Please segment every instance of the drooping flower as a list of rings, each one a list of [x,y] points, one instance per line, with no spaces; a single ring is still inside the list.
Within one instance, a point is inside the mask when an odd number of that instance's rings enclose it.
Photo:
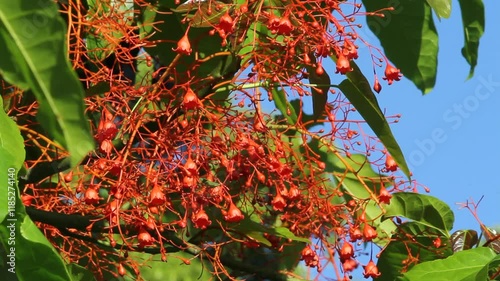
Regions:
[[[229,209],[224,217],[225,220],[229,222],[236,223],[244,219],[244,215],[242,214],[241,210],[237,208],[235,204],[232,202],[231,201]]]
[[[387,153],[386,156],[385,167],[388,172],[395,172],[397,170],[398,166],[397,164],[391,155]]]
[[[177,46],[177,48],[173,49],[172,50],[180,54],[189,55],[191,54],[192,50],[189,39],[186,32],[186,34],[178,41]]]
[[[399,69],[396,68],[389,64],[387,64],[385,71],[385,77],[382,78],[385,80],[387,80],[389,85],[391,85],[393,81],[400,81],[400,79],[402,76]]]
[[[346,74],[346,73],[351,71],[353,70],[350,65],[348,58],[342,54],[341,53],[338,57],[338,59],[336,65],[336,73]]]
[[[368,264],[365,267],[364,265],[364,270],[363,274],[365,278],[371,278],[369,277],[375,278],[379,277],[381,274],[379,271],[378,267],[376,265],[373,261],[374,260],[370,260]]]
[[[366,223],[365,224],[363,231],[363,236],[365,241],[371,241],[378,236],[378,234],[376,230],[370,225]]]
[[[195,225],[197,228],[204,229],[206,228],[212,223],[205,211],[202,208],[195,213],[194,213],[192,217],[192,221]]]

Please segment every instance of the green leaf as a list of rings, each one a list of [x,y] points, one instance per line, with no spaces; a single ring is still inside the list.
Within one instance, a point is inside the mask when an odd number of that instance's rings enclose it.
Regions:
[[[493,276],[494,273],[496,277],[496,278],[491,280],[500,280],[500,276],[498,276],[498,271],[500,268],[500,253],[499,255],[496,251],[497,255],[494,259],[489,262],[488,267],[488,274],[489,276]]]
[[[448,257],[452,254],[451,247],[445,246],[438,249],[433,244],[434,239],[438,237],[435,233],[429,231],[429,228],[413,222],[407,222],[399,226],[392,238],[392,240],[382,252],[378,260],[377,265],[382,275],[376,280],[400,280],[402,273],[413,267],[414,263],[403,264],[402,261],[407,260],[410,256],[414,257],[418,257],[418,262],[425,262]],[[442,241],[442,245],[448,245],[448,239],[445,237],[439,237]]]
[[[346,76],[366,97],[368,99],[379,108],[378,102],[376,97],[372,90],[372,88],[368,80],[362,72],[357,64],[353,61],[350,62],[350,64],[352,69],[353,70],[347,73],[346,72]],[[333,55],[332,58],[336,58]]]
[[[139,28],[139,32],[142,40],[146,35],[151,33],[154,29],[152,28],[154,27],[153,23],[156,16],[156,9],[154,6],[150,5],[144,6],[145,5],[140,5],[135,1],[134,0],[135,10],[139,11],[139,13],[137,17],[137,25]]]
[[[364,200],[373,198],[370,194],[369,189],[376,196],[379,192],[383,181],[388,182],[386,177],[374,171],[365,155],[361,154],[354,154],[349,157],[344,157],[340,159],[335,155],[331,153],[321,153],[324,151],[318,151],[326,165],[328,172],[331,166],[333,170],[333,175],[337,182],[341,184],[342,190],[347,193],[344,196],[345,201],[355,198]],[[388,242],[387,238],[391,236],[396,227],[394,223],[390,220],[381,221],[381,217],[383,212],[377,203],[373,200],[368,200],[364,210],[364,215],[371,225],[376,228],[378,235],[374,242],[381,247],[385,246]],[[311,140],[310,146],[315,145]]]
[[[449,237],[449,231],[452,229],[454,221],[454,216],[452,211],[448,205],[442,201],[434,197],[428,195],[406,192],[399,192],[392,195],[391,203],[385,208],[386,212],[383,218],[384,219],[398,216],[407,218],[415,222],[435,229],[442,233],[444,237]]]
[[[196,4],[196,12],[191,19],[191,26],[196,27],[208,27],[213,28],[214,25],[218,24],[220,19],[226,12],[229,8],[229,5],[223,3],[218,1],[207,1],[200,4],[202,5]],[[208,5],[212,5],[211,10],[211,14],[208,14]],[[216,6],[222,8],[218,9],[215,9]]]
[[[461,10],[464,33],[464,46],[462,49],[462,54],[470,66],[469,74],[467,79],[469,79],[473,76],[475,67],[477,63],[479,44],[480,39],[484,33],[485,25],[485,15],[484,6],[482,0],[459,0]]]
[[[430,261],[419,264],[415,266],[404,275],[405,280],[413,281],[442,280],[450,280],[451,276],[454,280],[469,281],[484,280],[488,280],[488,264],[497,256],[491,249],[483,247],[478,248],[472,249],[459,252],[445,259]]]
[[[94,276],[90,271],[83,267],[77,264],[73,263],[72,263],[67,266],[70,273],[72,277],[71,281],[95,281],[95,277]]]
[[[344,190],[358,199],[370,199],[370,194],[367,189],[374,191],[380,185],[383,175],[376,173],[371,166],[366,156],[362,154],[354,154],[349,157],[343,157],[340,159],[336,156],[330,153],[331,157],[327,161],[333,163],[333,174],[339,183],[340,181]]]
[[[311,241],[307,238],[305,238],[299,237],[292,233],[288,228],[284,227],[275,227],[274,230],[274,234],[278,236],[296,241],[301,242],[309,243]]]
[[[327,72],[323,68],[323,72],[320,76],[316,73],[316,69],[307,66],[309,77],[309,82],[312,84],[322,85],[320,86],[311,88],[313,107],[313,116],[315,121],[320,118],[324,115],[325,111],[325,107],[326,103],[327,103],[331,80]]]
[[[410,178],[410,172],[400,147],[393,135],[388,123],[381,110],[372,91],[368,92],[362,90],[364,83],[359,84],[347,79],[345,79],[339,86],[339,88],[357,110],[386,148],[387,150],[394,159],[400,168],[407,177]]]
[[[282,227],[268,227],[253,220],[246,215],[245,217],[239,224],[235,225],[230,225],[231,228],[250,237],[263,244],[267,246],[271,246],[270,242],[262,234],[266,233],[300,242],[310,242],[308,238],[304,238],[296,236],[286,228]]]
[[[135,85],[136,87],[145,86],[151,85],[153,77],[154,68],[154,64],[151,57],[148,58],[149,55],[142,53],[137,59],[137,70],[135,76]]]
[[[286,92],[282,89],[278,89],[274,86],[271,90],[272,97],[274,102],[276,106],[287,120],[290,125],[294,125],[298,122],[298,117],[294,107],[292,106],[288,100]]]
[[[213,279],[213,266],[206,260],[200,260],[200,258],[195,258],[189,254],[181,251],[167,255],[167,262],[163,262],[161,259],[161,254],[154,255],[143,253],[131,252],[129,256],[140,264],[145,264],[139,268],[143,280],[154,281],[159,281],[170,280],[174,281],[195,280],[203,281]],[[190,261],[189,265],[185,264],[181,259]]]
[[[443,17],[444,18],[449,18],[449,17],[451,13],[451,7],[452,5],[451,0],[427,0],[427,2],[432,8],[439,18]]]
[[[395,224],[392,220],[382,220],[382,216],[383,212],[374,200],[369,200],[364,211],[366,219],[369,221],[371,226],[375,227],[377,233],[377,237],[372,241],[377,245],[382,248],[388,244],[393,233],[397,228]]]
[[[391,61],[399,68],[406,78],[410,79],[424,94],[432,90],[435,84],[437,68],[438,38],[437,32],[433,21],[431,8],[425,1],[407,0],[403,0],[395,2],[393,11],[378,12],[388,7],[389,2],[384,1],[362,0],[367,12],[372,12],[383,13],[385,17],[373,16],[367,16],[367,23],[372,32],[379,38],[387,58]]]
[[[17,175],[15,175],[22,165],[25,159],[24,141],[16,124],[3,110],[3,99],[0,97],[0,124],[2,124],[0,127],[0,160],[0,180],[3,184],[0,185],[0,189],[4,195],[0,197],[0,221],[4,221],[9,214],[7,207],[12,194],[7,193],[10,191],[13,192],[12,187],[8,186],[8,182],[12,182],[14,187],[16,183],[8,180],[11,179],[16,182],[17,178]],[[9,172],[11,172],[13,177],[9,177]]]
[[[52,280],[56,281],[71,280],[68,272],[61,258],[45,237],[26,214],[24,206],[20,198],[17,183],[17,173],[23,164],[25,155],[24,142],[19,130],[14,122],[7,116],[3,110],[0,110],[0,152],[0,179],[3,183],[0,187],[0,192],[5,195],[0,197],[0,241],[8,256],[12,256],[15,267],[15,272],[18,280],[32,280],[36,279],[45,280]],[[3,102],[0,98],[0,108],[3,108]],[[7,268],[13,268],[10,264]]]
[[[50,0],[40,0],[35,4],[29,0],[22,0],[18,1],[0,1],[0,52],[5,59],[0,60],[0,70],[6,70],[3,75],[8,82],[31,89],[37,98],[39,105],[38,119],[44,128],[55,140],[63,145],[70,153],[72,166],[76,166],[87,153],[94,148],[94,142],[89,132],[90,130],[88,122],[84,114],[83,91],[82,87],[66,56],[65,37],[65,26],[54,2]],[[35,25],[34,19],[44,20],[44,25]],[[16,67],[12,72],[12,65]]]
[[[478,241],[478,235],[476,231],[474,230],[458,230],[453,233],[450,237],[451,246],[453,250],[453,252],[457,252],[473,248],[477,243]]]
[[[104,81],[102,81],[92,86],[85,91],[85,95],[88,97],[93,96],[100,95],[110,91],[111,88],[108,82]]]

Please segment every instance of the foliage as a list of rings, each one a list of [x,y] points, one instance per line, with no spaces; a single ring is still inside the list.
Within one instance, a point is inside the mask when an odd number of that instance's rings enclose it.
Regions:
[[[0,189],[10,196],[0,198],[0,232],[4,279],[89,280],[165,280],[213,280],[304,280],[324,277],[326,267],[332,267],[337,280],[348,280],[366,249],[358,246],[370,244],[370,262],[364,266],[364,276],[385,279],[419,280],[432,270],[433,276],[445,276],[451,270],[463,279],[499,279],[499,237],[480,223],[487,241],[481,244],[476,232],[463,230],[450,234],[455,219],[449,207],[437,198],[420,194],[399,146],[388,125],[398,117],[385,117],[374,93],[382,90],[379,78],[390,84],[401,79],[401,72],[425,94],[433,88],[436,78],[438,38],[431,11],[446,19],[452,10],[450,0],[389,2],[362,1],[367,13],[361,11],[362,5],[354,1],[239,0],[217,1],[126,0],[38,1],[19,0],[0,3],[0,49],[5,57],[0,63],[2,104],[0,135]],[[460,1],[466,42],[462,52],[473,73],[484,24],[483,7],[481,1]],[[366,16],[369,27],[381,41],[383,52],[359,37],[356,21]],[[354,61],[361,55],[372,55],[373,84]],[[335,74],[322,67],[329,58],[336,64]],[[463,264],[470,257],[478,257],[469,268]],[[365,45],[369,52],[357,54],[360,43]],[[306,106],[312,105],[312,114],[307,113]],[[302,267],[316,268],[314,274]]]

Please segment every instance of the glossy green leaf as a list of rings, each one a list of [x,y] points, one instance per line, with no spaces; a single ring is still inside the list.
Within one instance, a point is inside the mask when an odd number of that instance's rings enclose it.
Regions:
[[[153,77],[154,68],[154,64],[151,57],[147,58],[148,54],[143,53],[138,56],[137,61],[137,70],[135,74],[135,85],[136,87],[145,86],[151,85]]]
[[[366,219],[369,221],[371,226],[375,227],[377,233],[377,237],[372,241],[380,247],[384,247],[390,242],[390,238],[397,227],[396,227],[395,223],[391,220],[382,220],[382,216],[383,212],[376,202],[373,200],[369,200],[366,205],[365,210],[364,209]],[[357,216],[361,215],[361,211]]]
[[[476,231],[474,230],[458,230],[453,233],[450,237],[451,246],[454,252],[457,252],[473,248],[477,243],[478,241],[478,235]]]
[[[191,19],[193,27],[209,27],[213,28],[214,25],[218,24],[220,19],[226,12],[230,8],[226,4],[216,1],[207,1],[202,3],[201,7],[197,9],[195,14]],[[208,3],[212,4],[211,10],[211,14],[208,13]],[[215,9],[215,5],[222,7],[219,9]]]
[[[449,231],[452,229],[454,221],[454,214],[448,205],[442,201],[432,196],[422,194],[407,192],[399,192],[393,194],[390,204],[385,208],[386,212],[383,219],[393,217],[404,217],[423,225],[437,230],[442,233],[444,237],[449,237]]]
[[[284,227],[275,227],[273,233],[278,236],[285,238],[290,239],[294,241],[309,243],[311,241],[307,238],[299,237],[292,233],[288,228]]]
[[[298,117],[295,109],[288,100],[287,94],[283,89],[279,89],[275,87],[274,86],[271,90],[271,94],[275,105],[276,105],[276,107],[282,114],[287,120],[290,125],[294,125],[298,122]]]
[[[247,216],[237,225],[231,224],[230,227],[241,233],[246,235],[265,245],[270,246],[270,242],[262,234],[266,233],[285,238],[300,242],[304,242],[308,243],[310,239],[296,236],[291,232],[287,229],[283,227],[275,227],[273,228],[265,226],[264,225],[253,220]]]
[[[141,38],[142,38],[154,31],[154,25],[153,25],[156,15],[156,9],[154,6],[150,5],[144,6],[146,5],[140,5],[135,1],[134,0],[135,10],[139,11],[137,16],[136,23],[139,28],[139,33]]]
[[[429,232],[429,228],[413,222],[408,222],[399,226],[392,237],[393,239],[382,252],[377,262],[377,265],[382,275],[376,280],[387,281],[401,280],[403,270],[411,269],[416,264],[412,263],[405,266],[402,261],[407,260],[409,256],[418,257],[418,262],[423,262],[446,258],[452,254],[451,247],[447,246],[449,240],[445,237],[440,237],[442,246],[437,250],[433,242],[438,236],[433,232]]]
[[[394,223],[389,220],[381,221],[382,211],[379,206],[374,200],[370,200],[372,197],[369,190],[377,197],[382,181],[387,181],[386,177],[374,171],[365,155],[361,154],[354,154],[349,157],[343,157],[340,159],[335,155],[320,148],[316,148],[318,142],[312,141],[309,144],[310,148],[321,156],[321,160],[325,163],[327,172],[332,172],[336,182],[340,183],[344,193],[345,191],[344,200],[348,201],[353,198],[365,200],[368,200],[364,209],[364,214],[367,220],[369,220],[371,225],[375,227],[378,233],[378,237],[373,241],[378,245],[383,247],[387,244],[388,240],[395,228]]]
[[[222,47],[222,39],[218,36],[211,36],[209,33],[212,28],[191,28],[188,33],[192,51],[191,55],[182,55],[176,65],[176,72],[179,73],[189,70],[195,62],[195,52],[198,60],[207,59],[193,70],[190,70],[191,75],[199,77],[209,77],[215,79],[220,82],[225,77],[232,77],[235,72],[239,69],[239,58],[231,54],[226,53],[211,57],[214,54],[227,51],[226,47]],[[178,13],[172,13],[171,10],[165,7],[159,7],[154,20],[156,23],[154,32],[150,35],[150,40],[159,42],[153,46],[145,47],[146,52],[153,56],[157,56],[161,64],[165,66],[169,65],[178,54],[172,51],[165,51],[177,48],[177,43],[186,33],[187,24],[180,23],[183,17]],[[210,83],[214,81],[208,79],[190,85],[194,88],[202,89],[204,91],[211,91]],[[208,93],[201,93],[202,96]],[[142,17],[148,16],[144,14]]]
[[[108,82],[104,81],[102,81],[92,86],[84,92],[87,97],[99,95],[109,92],[111,88]]]
[[[219,23],[219,19],[224,15],[229,8],[229,6],[223,2],[217,1],[206,1],[202,2],[189,2],[182,4],[175,8],[171,8],[172,11],[181,14],[190,18],[192,28],[193,27],[208,27],[212,28],[215,24]],[[189,14],[193,12],[195,14]]]
[[[150,281],[159,281],[170,280],[174,281],[195,280],[203,281],[213,279],[213,274],[212,276],[213,269],[210,263],[206,260],[200,260],[200,258],[195,258],[189,254],[181,251],[167,255],[167,261],[163,262],[161,259],[161,254],[151,255],[151,254],[132,252],[129,256],[136,261],[144,265],[139,268],[142,279]],[[184,263],[181,259],[190,261],[189,265]]]
[[[449,17],[451,13],[451,9],[452,5],[451,0],[427,0],[427,2],[432,8],[439,18],[449,18]]]
[[[3,110],[0,110],[0,152],[0,171],[0,179],[3,183],[0,187],[0,192],[5,195],[0,196],[0,241],[8,256],[12,256],[12,260],[15,266],[14,270],[18,280],[24,280],[28,281],[36,279],[43,280],[65,281],[70,280],[70,276],[61,258],[49,242],[27,215],[26,216],[25,208],[21,200],[17,186],[17,173],[23,164],[25,155],[24,142],[19,130],[14,122],[7,116]],[[2,99],[0,99],[0,108],[3,108]],[[7,268],[13,268],[10,264]],[[11,261],[11,257],[8,257],[9,261]]]
[[[393,135],[389,125],[378,104],[372,91],[363,91],[364,83],[356,83],[354,79],[353,81],[346,79],[339,85],[339,88],[357,110],[383,144],[394,159],[399,167],[408,178],[410,178],[410,171],[400,147]]]
[[[497,231],[482,224],[480,224],[482,232],[481,235],[487,240],[484,244],[483,246],[488,247],[494,250],[495,252],[500,254],[500,237],[497,233]]]
[[[87,53],[91,61],[102,61],[109,55],[114,51],[115,47],[99,34],[95,35],[90,33],[86,38],[86,45]]]
[[[346,76],[366,97],[368,99],[374,104],[378,107],[379,107],[377,99],[368,80],[363,73],[359,67],[355,62],[356,61],[351,61],[350,64],[352,69],[353,70],[347,73],[346,72]]]
[[[485,26],[485,14],[483,0],[459,0],[462,17],[462,21],[464,32],[464,46],[462,49],[462,54],[470,66],[470,69],[468,79],[473,76],[475,67],[477,65],[479,42],[484,32]]]
[[[487,266],[488,266],[488,276],[496,276],[493,280],[500,280],[500,276],[498,275],[498,271],[500,268],[500,255],[497,251],[497,256],[490,261]]]
[[[73,263],[72,263],[67,266],[69,271],[72,278],[71,281],[95,281],[95,277],[94,276],[90,271],[83,267],[77,264]]]
[[[424,1],[403,0],[394,2],[393,6],[390,2],[384,1],[362,0],[363,4],[368,12],[377,12],[390,6],[394,7],[394,11],[383,11],[384,17],[374,16],[367,17],[367,23],[372,32],[380,39],[381,44],[388,59],[394,63],[396,67],[400,69],[404,76],[409,79],[425,94],[432,90],[435,84],[437,68],[438,37],[432,16],[432,11],[429,5]]]
[[[435,260],[422,263],[415,266],[404,275],[404,280],[413,281],[444,280],[450,280],[450,277],[457,281],[465,281],[488,280],[488,264],[497,256],[490,248],[480,247],[479,248],[471,249],[459,252],[444,259]]]
[[[185,33],[185,27],[180,23],[180,19],[167,8],[161,7],[163,8],[154,7],[158,10],[154,14],[147,10],[143,10],[140,16],[146,26],[153,22],[157,22],[156,27],[158,30],[144,28],[145,36],[151,35],[150,40],[154,40],[158,42],[155,46],[146,46],[145,49],[151,56],[158,57],[161,64],[166,66],[169,65],[177,54],[171,50],[176,48],[177,42]],[[184,67],[179,71],[184,71]],[[147,31],[151,32],[151,34],[145,32]],[[173,5],[173,1],[170,1]],[[153,14],[155,18],[152,18]]]
[[[373,191],[380,187],[380,185],[383,175],[376,173],[371,166],[366,156],[361,154],[354,154],[349,157],[343,157],[340,159],[336,156],[330,153],[331,157],[327,161],[333,163],[333,174],[337,181],[342,183],[343,190],[348,192],[352,196],[358,199],[370,199],[370,194],[367,189],[369,189]]]
[[[239,50],[236,50],[237,54],[242,58],[242,62],[245,63],[249,61],[252,57],[253,51],[258,48],[257,42],[264,42],[269,41],[267,37],[271,35],[270,31],[267,29],[266,25],[261,23],[257,21],[250,25],[246,34],[245,39]]]
[[[0,97],[0,124],[2,124],[0,127],[0,160],[0,180],[3,184],[0,185],[0,189],[4,195],[0,197],[0,221],[4,221],[9,213],[7,208],[9,200],[14,195],[8,193],[9,191],[13,192],[15,189],[16,181],[9,181],[9,172],[13,172],[11,174],[13,179],[17,179],[17,172],[22,165],[25,159],[24,141],[16,124],[3,110],[3,99]],[[8,184],[12,183],[10,190]]]
[[[311,67],[307,67],[309,76],[309,82],[312,84],[322,85],[320,86],[311,86],[311,90],[313,107],[313,114],[314,120],[320,119],[324,115],[325,111],[325,106],[327,102],[331,81],[331,80],[327,72],[323,69],[321,76],[316,73],[316,69]]]
[[[55,140],[63,145],[70,152],[72,166],[76,166],[87,153],[94,148],[94,142],[91,136],[88,122],[84,114],[84,105],[83,101],[84,93],[81,85],[66,56],[65,37],[65,26],[54,2],[49,0],[42,0],[35,3],[28,0],[18,1],[0,1],[0,52],[2,56],[9,58],[0,60],[0,70],[9,69],[2,75],[10,83],[30,88],[36,96],[39,106],[38,119],[44,128]],[[47,24],[41,25],[35,25],[34,18],[42,19]],[[12,75],[12,64],[15,65],[15,75]]]

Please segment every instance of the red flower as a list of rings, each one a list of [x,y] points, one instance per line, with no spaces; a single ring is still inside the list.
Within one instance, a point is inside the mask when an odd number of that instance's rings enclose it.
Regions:
[[[375,238],[376,238],[378,234],[376,230],[371,226],[368,224],[366,222],[363,231],[363,236],[365,241],[371,241]]]
[[[183,101],[183,105],[186,110],[198,108],[200,106],[200,102],[197,95],[189,88],[188,87],[187,91],[184,96]]]
[[[218,23],[217,27],[219,30],[224,32],[224,34],[227,34],[233,31],[234,24],[234,20],[231,17],[227,11],[219,20],[219,25]]]
[[[288,191],[287,195],[286,195],[289,200],[298,200],[300,197],[301,196],[300,191],[295,185],[291,185],[291,186]]]
[[[150,206],[156,206],[165,204],[166,200],[166,197],[159,185],[155,185],[151,191],[150,194]]]
[[[280,19],[276,16],[274,14],[270,14],[268,21],[267,27],[273,34],[277,32],[277,29],[280,23]]]
[[[336,73],[346,74],[348,72],[352,71],[353,69],[351,68],[349,60],[343,55],[341,53],[338,57],[338,59],[336,65]]]
[[[292,24],[289,19],[288,16],[282,17],[278,24],[277,29],[277,33],[281,35],[289,35],[293,30],[294,29]]]
[[[342,264],[343,268],[345,272],[349,272],[352,271],[358,267],[358,262],[354,259],[349,258],[349,259],[343,261]]]
[[[111,140],[107,139],[105,139],[100,143],[99,150],[103,153],[107,153],[105,154],[109,155],[113,149],[114,146]]]
[[[441,247],[441,245],[442,241],[441,241],[440,237],[436,237],[433,241],[433,245],[437,248]]]
[[[287,204],[285,200],[279,191],[277,191],[277,193],[275,197],[273,198],[272,203],[271,201],[274,210],[283,212],[284,208],[288,205]]]
[[[381,274],[378,269],[378,268],[373,261],[374,260],[370,260],[370,261],[365,267],[364,265],[364,270],[363,274],[365,278],[370,278],[368,277],[376,278],[380,276]]]
[[[225,213],[224,219],[229,222],[236,223],[244,219],[244,215],[242,213],[240,209],[239,209],[231,202],[229,209],[226,214]]]
[[[377,76],[375,76],[374,84],[373,88],[375,92],[376,91],[377,93],[381,93],[380,92],[382,88],[381,84],[380,84]]]
[[[115,123],[111,121],[103,121],[102,118],[100,123],[99,123],[97,131],[98,131],[97,138],[98,142],[101,143],[105,140],[112,140],[116,135],[118,131],[118,130]]]
[[[22,196],[21,194],[21,198],[23,205],[27,206],[31,206],[33,202],[33,199],[36,197],[27,194],[23,194]]]
[[[143,248],[145,246],[153,244],[154,240],[150,234],[151,233],[147,232],[144,228],[141,228],[137,237],[137,238],[139,242],[139,247]]]
[[[349,59],[357,59],[358,57],[357,46],[352,43],[351,41],[346,39],[344,42],[343,50],[342,51],[343,55]]]
[[[355,242],[363,237],[363,234],[359,228],[357,227],[352,226],[349,230],[350,243],[351,242]]]
[[[193,222],[197,228],[204,229],[208,227],[212,222],[210,221],[208,216],[204,210],[202,209],[198,210],[194,215],[193,213],[192,220]]]
[[[353,257],[354,255],[354,249],[352,245],[348,242],[344,242],[342,247],[339,252],[339,253],[341,260],[347,260]]]
[[[386,158],[385,167],[388,172],[395,172],[397,170],[398,166],[397,164],[390,154],[386,153]]]
[[[389,85],[391,85],[393,81],[400,81],[400,78],[402,77],[402,73],[401,75],[400,70],[388,64],[387,65],[385,71],[385,77],[382,78],[385,80],[387,80]]]
[[[309,245],[308,245],[302,250],[301,255],[301,260],[304,260],[305,264],[310,267],[314,267],[318,266],[319,262],[319,258],[317,254],[313,251]]]
[[[382,186],[379,193],[379,201],[386,204],[390,204],[390,200],[392,197],[392,196],[383,185]]]
[[[178,41],[177,46],[177,48],[173,49],[172,50],[180,54],[189,55],[190,55],[192,51],[189,39],[186,32],[186,34]]]
[[[89,187],[86,191],[84,197],[84,199],[85,203],[91,205],[99,203],[100,199],[98,192],[96,187]]]
[[[188,157],[188,158],[185,163],[184,166],[185,171],[188,172],[188,176],[193,176],[198,174],[197,169],[197,164],[193,161],[191,157]]]

